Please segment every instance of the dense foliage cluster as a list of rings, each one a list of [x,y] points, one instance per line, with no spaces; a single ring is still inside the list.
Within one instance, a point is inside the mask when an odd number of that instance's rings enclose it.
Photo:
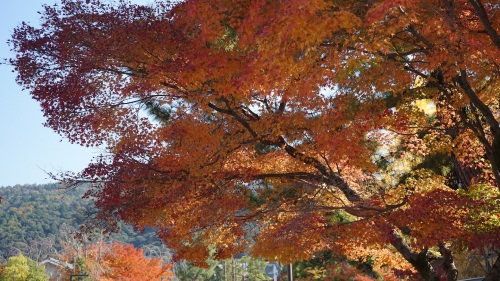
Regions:
[[[43,266],[31,259],[19,254],[20,255],[10,257],[5,264],[0,267],[0,281],[23,281],[27,280],[32,281],[44,281],[48,280],[48,277]]]
[[[132,244],[125,245],[115,242],[109,244],[100,242],[92,245],[85,250],[85,255],[82,255],[84,266],[83,271],[89,276],[89,280],[105,281],[122,280],[134,281],[151,280],[169,280],[173,275],[171,270],[172,264],[164,264],[161,258],[146,258],[142,249],[136,249]]]
[[[93,187],[85,196],[94,199],[97,208],[96,225],[113,230],[121,219],[139,229],[154,227],[159,237],[175,250],[176,257],[203,264],[214,246],[216,258],[226,258],[250,248],[253,255],[286,262],[309,259],[319,252],[331,250],[352,260],[371,261],[376,269],[387,269],[405,279],[417,275],[426,280],[457,280],[458,272],[453,256],[464,249],[486,249],[498,252],[500,232],[500,96],[500,6],[497,0],[428,0],[418,1],[388,0],[366,1],[295,0],[269,1],[188,0],[181,2],[157,1],[151,6],[132,5],[122,0],[115,5],[95,0],[61,0],[61,4],[45,7],[40,28],[24,23],[15,30],[11,42],[17,57],[11,60],[18,74],[18,80],[42,106],[49,127],[74,142],[89,146],[102,145],[108,150],[77,175],[63,175],[70,183],[91,182]],[[486,280],[500,280],[500,258],[487,273]]]

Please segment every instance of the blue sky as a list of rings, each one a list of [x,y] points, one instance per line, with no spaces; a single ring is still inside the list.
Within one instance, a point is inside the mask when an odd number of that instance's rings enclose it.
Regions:
[[[23,90],[15,83],[15,73],[12,73],[12,68],[5,65],[0,65],[0,157],[0,186],[12,186],[18,184],[40,184],[52,182],[47,176],[47,172],[70,171],[77,172],[84,168],[93,158],[99,154],[99,150],[81,147],[75,144],[71,144],[48,128],[43,126],[44,120],[40,107],[35,101],[30,98],[29,92]],[[51,0],[15,0],[13,1],[4,1],[0,10],[0,59],[7,58],[14,55],[10,52],[10,48],[6,43],[15,27],[23,21],[36,25],[39,21],[37,11],[41,10],[42,4],[53,4],[59,1]],[[152,2],[152,0],[132,0],[133,3],[144,4]]]

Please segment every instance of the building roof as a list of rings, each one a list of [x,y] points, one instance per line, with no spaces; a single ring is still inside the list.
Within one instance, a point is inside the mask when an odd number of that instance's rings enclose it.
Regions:
[[[51,264],[55,266],[67,269],[74,269],[74,266],[71,264],[66,264],[56,259],[52,258],[49,258],[39,263],[42,265],[49,264]]]

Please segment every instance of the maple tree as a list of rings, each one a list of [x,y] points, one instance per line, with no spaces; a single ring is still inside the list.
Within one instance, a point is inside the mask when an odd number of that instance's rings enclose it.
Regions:
[[[174,275],[171,271],[172,264],[162,265],[162,260],[158,258],[148,259],[144,256],[142,249],[136,249],[132,244],[124,245],[117,242],[110,244],[100,242],[92,245],[86,251],[86,256],[84,264],[88,274],[93,280],[105,281],[118,280],[167,280]]]
[[[18,73],[18,80],[42,106],[48,126],[71,141],[89,146],[105,146],[108,152],[97,158],[82,173],[65,175],[69,181],[95,183],[87,196],[95,199],[98,220],[111,228],[121,219],[139,228],[155,227],[160,238],[176,251],[177,257],[202,263],[208,255],[208,245],[215,246],[217,258],[226,258],[252,245],[252,254],[285,262],[310,258],[313,253],[329,249],[353,258],[376,257],[374,265],[421,276],[424,280],[456,280],[458,270],[453,261],[453,250],[487,246],[497,250],[500,232],[498,198],[500,183],[499,69],[500,49],[499,2],[474,0],[411,1],[391,0],[367,1],[264,1],[190,0],[175,4],[159,1],[152,7],[133,5],[120,1],[116,6],[95,1],[63,0],[60,6],[45,6],[40,29],[24,23],[16,29],[10,42],[18,56],[11,61]],[[500,259],[496,260],[485,280],[500,279]]]

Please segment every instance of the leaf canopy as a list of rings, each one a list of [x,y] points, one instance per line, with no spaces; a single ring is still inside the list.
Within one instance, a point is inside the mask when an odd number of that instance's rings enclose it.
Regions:
[[[94,182],[96,187],[88,192],[99,209],[97,217],[110,225],[121,219],[139,228],[154,226],[160,236],[181,257],[202,262],[208,254],[207,245],[213,245],[222,259],[252,246],[254,254],[285,262],[310,258],[315,252],[332,249],[353,257],[378,256],[378,266],[408,267],[408,262],[424,278],[443,273],[429,264],[428,247],[437,247],[443,259],[449,254],[447,243],[473,247],[498,244],[498,197],[478,198],[469,194],[478,186],[483,190],[499,189],[499,76],[500,44],[498,38],[500,7],[496,1],[321,1],[264,1],[190,0],[175,4],[159,1],[149,8],[120,1],[117,6],[96,1],[65,0],[59,5],[45,6],[40,29],[24,23],[15,30],[11,43],[18,56],[11,61],[18,73],[18,80],[42,106],[49,126],[73,142],[91,146],[104,145],[108,150],[72,180]],[[448,259],[444,264],[448,280],[456,273]],[[423,100],[435,107],[430,111],[422,111]],[[478,213],[490,216],[488,220],[478,219]],[[469,243],[479,234],[481,243]],[[346,221],[338,221],[339,211]]]

